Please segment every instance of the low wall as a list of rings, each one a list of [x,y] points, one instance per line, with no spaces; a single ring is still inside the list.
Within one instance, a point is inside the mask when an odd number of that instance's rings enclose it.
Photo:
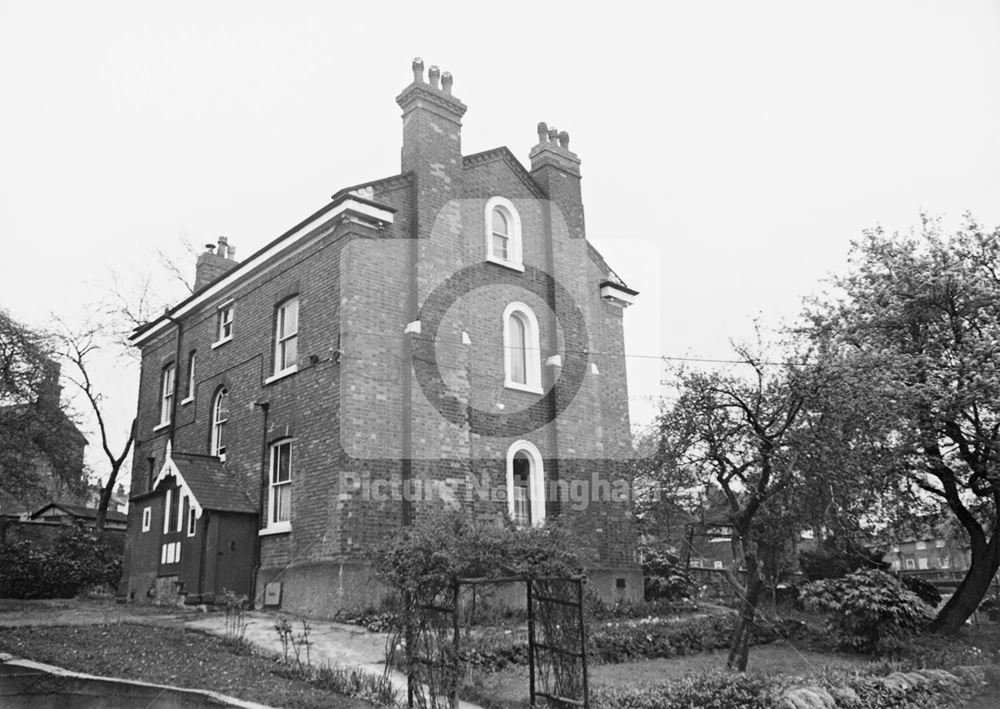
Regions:
[[[332,618],[340,611],[355,611],[380,607],[389,590],[375,578],[370,565],[363,562],[319,563],[291,566],[285,569],[261,569],[258,574],[256,592],[258,609],[264,607],[265,586],[272,582],[282,583],[280,607],[283,611],[319,618]],[[588,571],[587,587],[595,592],[606,604],[621,601],[636,603],[643,601],[643,576],[640,567],[628,568],[599,568]],[[481,590],[495,604],[519,607],[524,605],[523,585],[508,585]]]
[[[358,562],[333,563],[327,562],[291,566],[283,569],[262,569],[258,572],[256,591],[257,608],[264,608],[265,586],[271,582],[281,583],[280,608],[285,611],[320,618],[332,618],[340,611],[355,611],[370,608],[379,608],[387,592],[387,588],[375,579],[369,564]]]

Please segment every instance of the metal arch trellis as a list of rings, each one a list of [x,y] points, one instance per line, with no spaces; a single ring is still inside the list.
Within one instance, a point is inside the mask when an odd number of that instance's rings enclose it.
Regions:
[[[529,693],[531,706],[539,706],[539,700],[552,707],[581,707],[589,709],[589,702],[583,593],[584,577],[551,576],[547,577],[510,576],[498,578],[460,578],[449,588],[420,603],[410,595],[404,599],[406,617],[403,625],[391,641],[390,655],[395,650],[400,634],[404,640],[408,706],[420,709],[457,709],[459,688],[463,674],[462,629],[462,588],[472,589],[472,613],[475,614],[476,588],[487,585],[525,584],[529,673]]]
[[[556,707],[581,707],[589,709],[586,627],[584,615],[584,577],[534,577],[526,580],[528,619],[530,697],[532,706],[536,705],[537,698],[543,698]]]

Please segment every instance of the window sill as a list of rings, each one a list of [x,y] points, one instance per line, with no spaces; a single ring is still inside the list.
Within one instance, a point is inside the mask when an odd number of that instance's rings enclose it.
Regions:
[[[540,395],[544,393],[543,389],[539,386],[522,384],[508,381],[504,383],[504,388],[518,391]]]
[[[265,536],[289,533],[291,532],[291,526],[289,522],[276,524],[258,531],[259,536]]]
[[[191,396],[184,399],[179,402],[182,406],[193,402],[195,397]]]
[[[155,433],[166,429],[170,427],[171,423],[172,422],[168,421],[159,424],[153,428],[153,432]]]
[[[211,349],[215,349],[231,341],[234,338],[231,336],[217,341],[211,344]]]
[[[523,263],[516,263],[511,261],[507,261],[488,254],[486,261],[519,272],[524,272],[524,268]]]
[[[298,370],[297,364],[292,366],[265,379],[263,384],[267,385],[296,373]]]

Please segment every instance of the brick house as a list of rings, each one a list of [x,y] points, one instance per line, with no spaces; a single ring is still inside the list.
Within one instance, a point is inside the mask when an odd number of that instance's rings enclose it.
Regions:
[[[642,579],[636,560],[627,464],[631,451],[622,326],[623,310],[635,296],[586,240],[578,157],[568,149],[569,136],[540,124],[528,169],[505,147],[463,156],[460,127],[466,106],[452,94],[452,76],[414,60],[414,79],[396,99],[403,112],[402,172],[341,190],[321,209],[240,263],[225,238],[198,258],[195,293],[132,335],[142,360],[123,593],[135,599],[183,593],[189,601],[212,602],[227,588],[292,611],[321,615],[378,601],[368,562],[371,545],[435,508],[459,506],[483,517],[535,526],[558,516],[594,551],[587,574],[602,596],[641,599]]]
[[[84,468],[84,454],[88,441],[76,424],[64,411],[61,402],[60,365],[55,360],[46,360],[42,366],[42,376],[35,402],[0,406],[0,418],[3,424],[22,430],[36,430],[41,434],[33,438],[30,449],[23,451],[23,465],[34,484],[19,487],[11,483],[23,477],[0,475],[0,519],[27,519],[40,505],[56,500],[74,505],[86,505],[87,480]]]

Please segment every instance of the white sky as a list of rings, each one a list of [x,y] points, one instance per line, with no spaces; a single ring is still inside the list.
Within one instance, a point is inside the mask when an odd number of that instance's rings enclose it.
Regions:
[[[111,269],[150,268],[157,245],[172,251],[183,234],[199,246],[225,233],[246,256],[319,207],[340,187],[398,172],[401,124],[394,98],[409,81],[412,56],[455,74],[454,92],[469,106],[462,131],[465,154],[506,144],[525,164],[540,119],[571,133],[571,148],[581,156],[589,236],[624,279],[644,294],[625,314],[629,354],[728,357],[730,337],[745,337],[755,316],[770,324],[791,317],[823,276],[843,268],[850,240],[877,222],[892,230],[916,225],[921,208],[955,223],[969,209],[986,225],[1000,224],[1000,4],[990,1],[722,2],[602,3],[604,10],[567,2],[493,4],[489,13],[471,3],[193,2],[0,2],[0,230],[0,305],[28,324],[45,326],[52,311],[75,321]],[[635,424],[649,424],[662,368],[657,359],[631,358],[631,392]],[[125,430],[135,407],[134,380],[105,369],[117,425]],[[95,438],[88,459],[101,469]]]

